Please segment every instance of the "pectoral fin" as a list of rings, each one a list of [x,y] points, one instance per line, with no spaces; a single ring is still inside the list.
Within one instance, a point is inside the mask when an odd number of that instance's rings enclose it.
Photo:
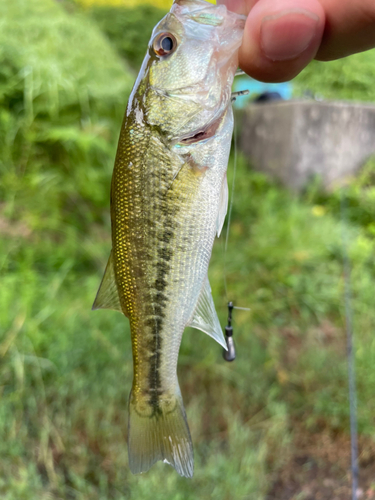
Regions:
[[[206,333],[219,343],[223,347],[227,350],[227,346],[215,308],[211,292],[209,281],[207,276],[201,290],[197,305],[191,320],[188,324],[190,326],[198,329]]]
[[[121,307],[120,300],[118,293],[113,264],[112,251],[111,251],[110,255],[105,271],[92,308],[92,310],[101,309],[110,309],[124,313]]]
[[[222,229],[227,212],[228,204],[228,190],[227,177],[225,173],[222,183],[220,196],[219,209],[217,220],[217,236],[219,237],[222,230]]]

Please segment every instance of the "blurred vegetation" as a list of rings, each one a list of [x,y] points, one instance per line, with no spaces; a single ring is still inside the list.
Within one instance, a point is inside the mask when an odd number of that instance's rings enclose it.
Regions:
[[[138,70],[145,56],[152,31],[154,27],[166,13],[166,11],[147,4],[134,8],[118,8],[109,6],[103,7],[94,7],[89,11],[102,30],[107,36],[122,58],[126,59],[131,64],[134,69]]]
[[[343,99],[359,101],[366,101],[375,102],[375,87],[373,82],[375,81],[375,49],[365,52],[353,55],[349,57],[329,62],[313,61],[295,78],[293,82],[296,93],[301,95],[308,90],[315,94],[321,98],[330,99]]]
[[[103,221],[103,208],[107,207],[112,161],[124,109],[134,78],[124,61],[120,61],[116,53],[99,29],[84,16],[67,14],[57,3],[50,0],[6,0],[0,4],[0,136],[1,213],[10,231],[17,227],[42,244],[37,253],[29,246],[13,245],[8,265],[14,268],[37,259],[41,267],[59,266],[67,259],[60,242],[68,237],[74,242],[75,251],[79,252],[92,223]],[[77,239],[80,230],[81,242]]]
[[[368,237],[375,236],[375,222],[374,218],[375,210],[375,157],[370,157],[364,165],[356,178],[348,178],[341,189],[337,189],[330,193],[324,191],[318,178],[309,185],[306,194],[306,198],[318,205],[324,207],[324,211],[339,216],[343,215],[347,220],[364,229]],[[342,189],[345,193],[345,198],[342,197]]]
[[[111,311],[91,312],[91,306],[110,250],[109,185],[121,119],[135,75],[125,61],[137,68],[145,50],[147,28],[139,29],[140,38],[132,50],[126,39],[137,32],[129,27],[121,33],[121,23],[127,23],[123,10],[118,10],[118,24],[114,22],[113,11],[101,17],[96,8],[85,15],[77,9],[66,9],[52,0],[3,0],[0,4],[0,376],[0,496],[5,500],[73,499],[78,500],[171,500],[205,498],[224,500],[235,498],[264,499],[279,468],[293,451],[293,435],[298,431],[313,433],[326,429],[339,435],[349,432],[346,372],[342,265],[343,251],[342,229],[347,238],[351,263],[359,397],[358,403],[360,434],[370,441],[374,439],[374,417],[375,311],[373,300],[375,234],[373,219],[375,208],[374,161],[370,160],[359,177],[347,186],[343,205],[341,191],[325,194],[316,182],[299,198],[254,171],[239,157],[229,246],[224,265],[223,238],[215,245],[209,275],[220,319],[225,323],[227,298],[251,311],[235,311],[235,334],[239,358],[232,364],[223,363],[220,348],[207,336],[195,330],[185,331],[179,361],[179,376],[195,448],[196,468],[193,480],[181,479],[170,467],[159,463],[147,474],[136,478],[129,473],[127,463],[127,400],[132,378],[131,349],[127,319]],[[325,65],[327,92],[340,82],[341,74],[332,63]],[[318,78],[306,69],[304,86],[318,90]],[[140,19],[153,10],[129,10],[129,19]],[[354,98],[370,99],[367,87]],[[223,284],[224,266],[228,284],[228,298]],[[229,185],[234,171],[232,159],[229,168]],[[361,68],[365,80],[372,69]],[[350,91],[343,85],[341,96]],[[98,25],[112,41],[112,47]]]

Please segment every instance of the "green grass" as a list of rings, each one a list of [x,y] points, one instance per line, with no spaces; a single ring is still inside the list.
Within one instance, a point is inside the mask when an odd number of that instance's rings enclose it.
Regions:
[[[6,500],[123,500],[233,499],[264,500],[280,467],[294,451],[293,436],[298,432],[317,434],[323,429],[341,435],[349,432],[345,339],[343,263],[343,233],[352,269],[351,279],[357,363],[359,428],[361,437],[373,442],[375,402],[373,397],[375,353],[374,262],[374,165],[371,159],[361,175],[345,189],[345,212],[342,216],[340,192],[324,193],[316,182],[298,197],[252,170],[243,158],[239,158],[227,256],[223,252],[225,233],[215,244],[209,274],[219,318],[225,326],[228,299],[251,311],[234,311],[234,329],[238,358],[233,364],[224,363],[220,347],[202,332],[186,329],[179,358],[179,376],[195,450],[195,472],[193,480],[182,479],[169,466],[160,463],[140,478],[130,475],[127,462],[127,404],[132,374],[132,360],[128,321],[114,311],[90,311],[110,249],[109,185],[119,126],[134,76],[94,23],[75,10],[67,12],[52,0],[8,0],[0,5],[0,300],[0,495]],[[234,172],[232,158],[229,167],[229,186]],[[224,287],[224,272],[227,280],[228,296]]]
[[[375,102],[375,88],[373,84],[375,76],[375,49],[369,51],[353,55],[345,58],[329,62],[313,61],[293,81],[296,95],[300,95],[308,91],[321,98],[335,100],[339,99],[361,101]]]
[[[90,308],[104,265],[106,254],[101,241],[91,241],[102,249],[102,262],[98,263],[96,273],[74,270],[79,264],[70,257],[71,249],[69,240],[63,244],[68,258],[59,269],[41,272],[32,265],[27,271],[8,272],[2,277],[0,322],[4,327],[1,345],[2,411],[0,426],[5,478],[15,469],[11,485],[7,479],[1,492],[9,498],[22,498],[23,489],[27,498],[42,498],[43,492],[55,492],[63,498],[70,494],[75,498],[152,498],[161,474],[168,479],[158,498],[195,498],[197,490],[208,497],[229,499],[234,488],[244,496],[256,497],[267,491],[266,473],[271,450],[286,442],[287,416],[283,402],[271,395],[264,398],[267,388],[275,382],[272,369],[264,379],[262,369],[269,355],[256,337],[248,336],[242,349],[252,353],[254,387],[248,384],[248,355],[237,364],[226,365],[221,357],[221,349],[210,339],[200,332],[189,330],[185,335],[180,358],[180,381],[187,405],[188,416],[196,451],[196,474],[192,482],[179,478],[174,471],[161,464],[146,476],[137,479],[128,472],[126,451],[127,399],[131,383],[131,349],[127,322],[121,315],[107,311],[91,312]],[[214,287],[222,284],[220,253],[212,271],[218,273],[218,281],[213,279]],[[15,243],[12,238],[5,242],[5,251]],[[109,248],[109,227],[107,227],[107,252]],[[183,496],[175,495],[183,490]]]
[[[312,203],[296,198],[249,169],[242,159],[238,164],[233,216],[226,259],[228,298],[252,311],[235,311],[235,335],[239,359],[228,365],[221,359],[221,348],[201,332],[187,329],[183,339],[179,362],[179,376],[195,447],[196,473],[191,481],[179,478],[173,470],[161,463],[143,477],[134,477],[128,472],[126,446],[127,424],[127,401],[132,374],[131,350],[127,320],[115,312],[90,310],[109,249],[109,225],[104,227],[105,243],[93,233],[90,246],[97,246],[97,259],[91,264],[95,271],[86,271],[86,262],[92,260],[92,250],[84,249],[76,256],[69,238],[62,243],[67,260],[57,268],[39,271],[37,257],[41,244],[32,243],[36,262],[2,275],[0,324],[4,326],[0,347],[2,391],[0,426],[3,479],[0,490],[6,499],[41,498],[49,492],[57,498],[98,499],[142,498],[193,499],[199,494],[202,498],[229,499],[235,490],[241,498],[264,498],[272,476],[288,455],[294,427],[297,423],[310,433],[321,427],[348,433],[348,410],[345,353],[344,348],[341,220],[326,209],[324,214],[317,216]],[[363,228],[347,223],[345,227],[350,243],[348,251],[352,257],[358,372],[360,433],[373,436],[374,401],[372,396],[375,343],[372,337],[375,321],[372,296],[374,241]],[[220,318],[225,324],[226,300],[223,282],[223,242],[219,240],[215,246],[209,274]],[[14,237],[2,242],[2,256],[15,244]],[[17,244],[29,246],[30,239],[20,237]]]

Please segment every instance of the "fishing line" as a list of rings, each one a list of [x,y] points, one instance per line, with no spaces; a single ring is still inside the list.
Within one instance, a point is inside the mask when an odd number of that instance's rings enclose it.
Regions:
[[[226,267],[227,259],[226,261],[228,245],[230,226],[231,222],[234,199],[235,185],[236,174],[237,168],[238,150],[237,143],[237,122],[238,121],[234,120],[234,132],[233,136],[234,154],[234,163],[232,183],[231,187],[230,200],[227,222],[224,249],[224,278],[225,294],[227,302],[229,303],[228,295],[227,282],[227,272]],[[250,311],[250,308],[235,306],[233,304],[232,308],[237,310]],[[248,92],[249,91],[243,91]]]
[[[224,264],[223,275],[226,299],[228,304],[228,321],[225,330],[225,338],[228,350],[223,350],[223,358],[229,362],[234,361],[236,357],[236,352],[233,338],[232,315],[233,308],[234,309],[249,311],[249,308],[234,306],[232,301],[229,301],[228,297],[227,274],[227,253],[231,220],[233,207],[235,184],[237,165],[237,122],[235,118],[234,123],[233,146],[234,144],[234,162],[232,182],[230,196],[230,200],[228,214],[224,247]],[[240,95],[246,95],[247,91],[235,93],[232,94],[232,102]]]
[[[225,294],[227,302],[229,302],[228,296],[227,281],[227,253],[230,227],[232,214],[234,195],[235,183],[237,164],[237,123],[234,119],[234,132],[233,136],[234,154],[234,162],[232,183],[231,187],[230,200],[228,214],[226,230],[225,242],[224,247],[224,280]]]
[[[232,319],[233,303],[228,299],[227,276],[226,264],[227,262],[227,252],[229,236],[229,232],[231,220],[233,204],[235,182],[237,163],[237,123],[234,119],[234,132],[233,136],[234,150],[234,165],[229,207],[226,230],[226,234],[224,248],[224,252],[223,275],[225,291],[226,300],[228,304],[228,321],[225,330],[225,337],[227,348],[227,350],[223,349],[223,357],[225,361],[232,362],[236,356],[235,347],[233,337]],[[237,97],[232,97],[232,103],[236,98]]]
[[[251,309],[242,307],[234,306],[232,302],[230,302],[228,297],[227,276],[227,266],[226,268],[227,261],[226,259],[227,253],[230,227],[231,221],[234,198],[235,182],[236,175],[238,154],[237,141],[237,121],[234,115],[233,146],[234,144],[234,162],[232,183],[230,196],[230,200],[227,221],[225,241],[224,248],[224,257],[223,274],[225,293],[226,299],[228,303],[229,315],[231,319],[231,310],[236,309],[249,311]],[[237,97],[247,95],[249,94],[249,90],[243,90],[236,92],[232,92],[231,97],[232,104],[236,99]],[[246,73],[238,67],[234,77],[240,76]]]
[[[348,237],[346,228],[347,218],[347,203],[346,194],[343,186],[340,190],[341,235],[342,237],[343,259],[344,292],[345,320],[347,343],[348,373],[349,396],[350,418],[351,452],[352,493],[352,500],[357,500],[358,482],[359,477],[358,454],[358,434],[357,411],[356,377],[355,368],[355,357],[353,333],[353,315],[352,302],[351,279],[351,268],[348,253]]]

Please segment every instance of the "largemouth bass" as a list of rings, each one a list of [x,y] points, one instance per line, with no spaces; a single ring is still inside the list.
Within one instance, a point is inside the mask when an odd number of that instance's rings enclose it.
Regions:
[[[220,233],[227,209],[228,194],[226,172],[233,127],[231,88],[238,62],[237,53],[241,42],[245,18],[226,10],[225,6],[214,6],[202,0],[176,0],[169,12],[153,30],[147,53],[130,97],[121,130],[111,188],[112,249],[103,279],[92,309],[107,308],[121,311],[130,321],[134,368],[134,375],[129,404],[129,425],[128,440],[129,466],[133,473],[145,472],[159,459],[171,464],[181,476],[191,477],[193,473],[193,449],[177,377],[177,359],[183,331],[188,324],[205,332],[227,348],[215,309],[207,276],[208,267],[215,235]]]

